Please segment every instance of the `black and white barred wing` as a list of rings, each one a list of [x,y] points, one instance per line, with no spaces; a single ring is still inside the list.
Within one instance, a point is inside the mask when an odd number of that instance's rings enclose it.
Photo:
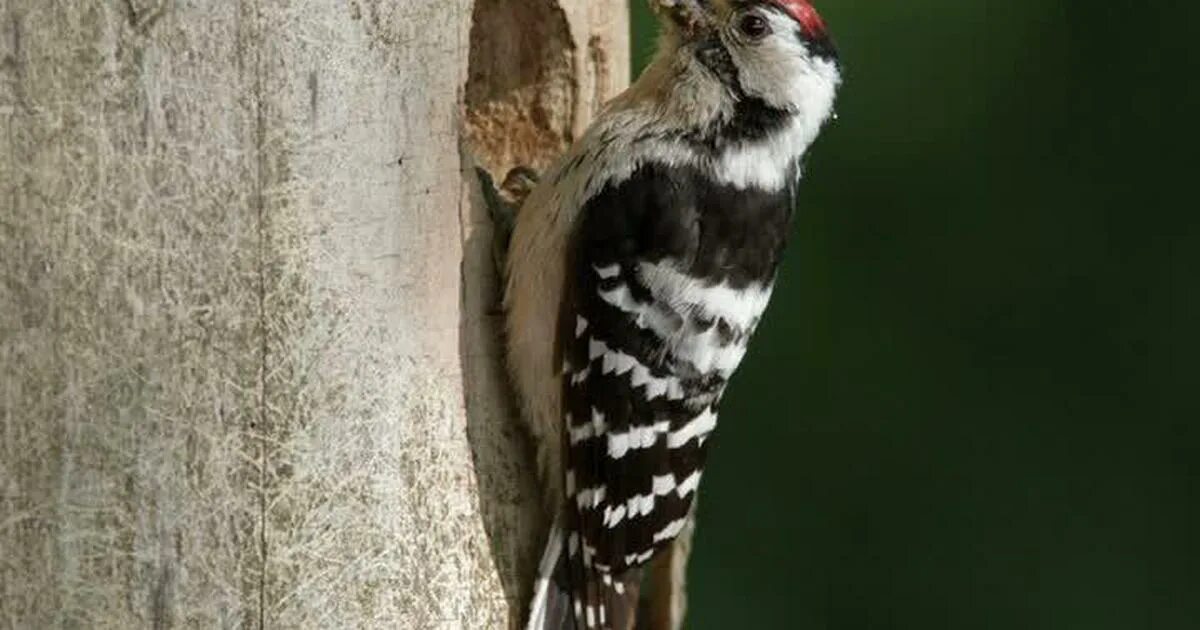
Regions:
[[[612,617],[603,601],[616,598],[628,583],[635,583],[638,569],[678,535],[688,520],[704,465],[707,439],[716,426],[718,402],[728,379],[744,355],[748,339],[770,295],[770,283],[745,280],[738,287],[727,278],[707,276],[693,261],[721,235],[704,234],[704,203],[688,197],[689,189],[666,175],[644,170],[622,184],[606,189],[586,205],[573,240],[559,333],[562,362],[566,435],[565,480],[569,509],[567,549],[575,593],[582,593],[580,627],[606,627],[600,617]]]

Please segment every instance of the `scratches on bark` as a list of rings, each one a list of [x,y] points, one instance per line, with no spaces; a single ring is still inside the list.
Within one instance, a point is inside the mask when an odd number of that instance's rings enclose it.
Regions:
[[[157,578],[153,581],[153,589],[151,595],[151,619],[153,630],[164,630],[173,626],[172,601],[173,603],[174,577],[175,568],[173,562],[164,559],[160,564]]]
[[[7,25],[10,53],[0,59],[0,69],[12,75],[10,83],[12,92],[12,99],[25,113],[31,110],[25,91],[25,62],[22,41],[23,35],[21,19],[18,13],[13,12]]]
[[[168,0],[124,0],[129,23],[134,30],[142,34],[149,32],[166,11]]]
[[[267,503],[268,469],[267,441],[270,430],[268,423],[268,392],[269,346],[267,305],[268,285],[267,268],[268,230],[266,220],[265,180],[267,171],[265,93],[263,85],[265,70],[262,57],[262,31],[264,24],[260,2],[254,1],[252,14],[254,38],[253,97],[254,119],[253,143],[254,163],[252,201],[256,224],[257,250],[259,363],[257,408],[251,417],[257,417],[257,426],[253,432],[258,438],[258,481],[257,488],[259,529],[258,534],[259,557],[258,604],[257,618],[259,630],[266,630],[268,552],[267,525],[268,507]]]

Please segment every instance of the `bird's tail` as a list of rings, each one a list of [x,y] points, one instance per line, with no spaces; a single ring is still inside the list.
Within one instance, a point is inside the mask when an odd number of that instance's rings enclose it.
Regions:
[[[629,569],[617,577],[596,570],[582,548],[576,534],[568,534],[561,517],[555,521],[540,563],[526,630],[632,630],[635,622],[641,574],[641,568]]]
[[[565,625],[569,618],[567,614],[569,607],[569,593],[564,591],[556,577],[564,572],[558,568],[563,564],[564,546],[566,538],[561,516],[555,520],[539,566],[526,630],[565,630],[571,626]]]

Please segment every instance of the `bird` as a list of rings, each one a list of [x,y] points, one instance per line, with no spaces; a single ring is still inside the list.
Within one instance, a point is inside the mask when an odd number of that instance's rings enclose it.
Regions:
[[[523,423],[536,446],[538,474],[550,529],[534,586],[527,630],[599,629],[627,630],[635,625],[645,567],[673,546],[688,545],[700,482],[723,395],[767,307],[788,236],[805,155],[833,113],[843,67],[824,20],[807,0],[650,0],[663,28],[657,54],[636,82],[604,107],[581,137],[541,176],[516,211],[506,238],[504,308],[507,365]],[[682,610],[669,615],[672,629],[682,624]]]

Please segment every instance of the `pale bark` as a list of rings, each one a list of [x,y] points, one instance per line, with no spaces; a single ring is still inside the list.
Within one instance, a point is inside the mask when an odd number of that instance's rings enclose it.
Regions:
[[[521,612],[542,526],[527,444],[512,418],[500,364],[489,226],[471,169],[479,162],[499,176],[515,163],[543,165],[582,129],[599,104],[627,82],[627,10],[620,0],[337,1],[5,0],[0,3],[0,628],[281,627],[512,628]]]

